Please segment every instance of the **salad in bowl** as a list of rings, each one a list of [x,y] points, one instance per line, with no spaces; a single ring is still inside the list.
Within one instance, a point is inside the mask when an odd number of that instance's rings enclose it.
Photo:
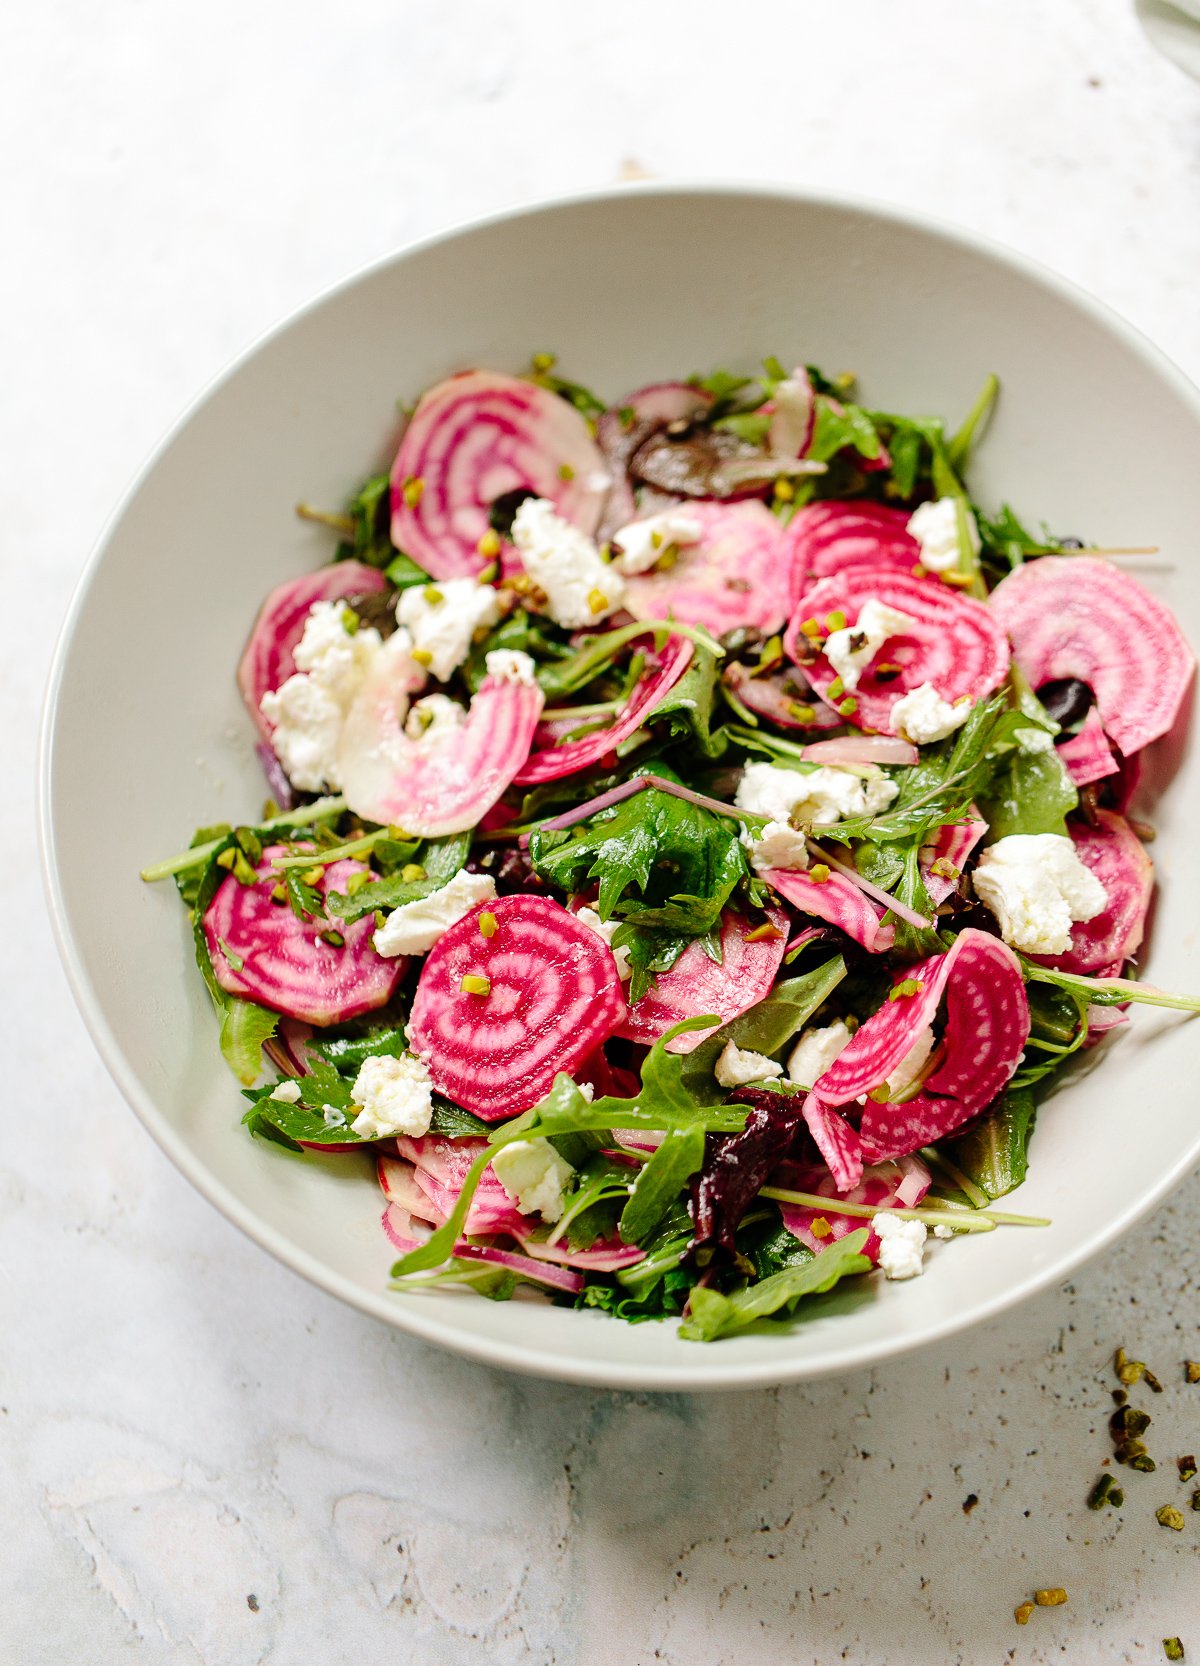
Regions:
[[[930,1240],[1044,1223],[992,1206],[1023,1181],[1038,1110],[1062,1076],[1139,1002],[1195,1012],[1200,1004],[1132,976],[1153,896],[1150,828],[1129,814],[1144,750],[1179,721],[1194,659],[1170,611],[1134,576],[1138,554],[1028,529],[1007,505],[989,515],[969,494],[966,471],[999,389],[992,376],[959,429],[860,402],[853,379],[767,359],[758,376],[717,373],[642,387],[607,403],[538,355],[524,375],[474,368],[430,386],[409,413],[390,472],[369,478],[342,514],[299,506],[339,538],[328,564],[283,583],[264,600],[236,670],[271,796],[256,818],[198,830],[188,850],[142,873],[179,886],[226,1059],[245,1088],[247,1134],[302,1162],[307,1151],[372,1155],[398,1292],[457,1284],[498,1300],[525,1289],[626,1320],[678,1320],[682,1338],[709,1341],[794,1314],[845,1277],[918,1277]]]

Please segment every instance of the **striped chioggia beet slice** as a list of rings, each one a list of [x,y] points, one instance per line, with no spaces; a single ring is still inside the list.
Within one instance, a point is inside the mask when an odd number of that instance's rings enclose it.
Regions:
[[[1076,788],[1088,785],[1117,773],[1120,766],[1108,742],[1099,713],[1094,706],[1089,711],[1079,731],[1061,743],[1056,749]]]
[[[413,1216],[400,1205],[388,1202],[381,1214],[381,1223],[384,1233],[393,1247],[401,1253],[407,1253],[417,1248],[422,1240],[416,1236]]]
[[[721,1023],[736,1017],[768,995],[784,956],[787,938],[787,916],[782,910],[770,908],[764,910],[775,936],[754,936],[756,928],[742,914],[726,909],[721,921],[721,963],[713,962],[698,939],[688,946],[669,971],[659,974],[653,987],[632,1007],[616,1034],[649,1046],[674,1025],[687,1018],[714,1013]],[[695,1029],[679,1035],[667,1044],[670,1052],[690,1053],[709,1032]]]
[[[657,666],[642,678],[611,725],[571,741],[530,753],[512,778],[518,785],[528,785],[565,777],[597,763],[637,730],[645,718],[682,677],[692,657],[694,645],[686,638],[672,634],[659,656]]]
[[[845,1196],[859,1183],[863,1170],[863,1151],[859,1135],[839,1112],[812,1091],[805,1096],[802,1109],[804,1120],[817,1147],[829,1170],[832,1181],[838,1192]]]
[[[1035,689],[1050,681],[1076,677],[1092,689],[1104,730],[1123,752],[1130,755],[1171,729],[1190,684],[1196,661],[1171,611],[1136,580],[1103,559],[1078,556],[1047,556],[1024,563],[999,584],[991,597],[992,610],[1011,639],[1017,664]]]
[[[449,740],[435,728],[427,735],[411,739],[402,728],[411,687],[411,662],[402,649],[392,649],[393,637],[375,660],[345,720],[336,759],[343,792],[352,811],[369,821],[402,826],[408,833],[432,836],[465,830],[476,825],[510,785],[527,758],[545,699],[537,684],[508,676],[487,676],[472,699],[464,723]]]
[[[905,1156],[893,1162],[865,1169],[856,1187],[848,1194],[839,1194],[831,1175],[821,1169],[793,1164],[782,1165],[772,1177],[772,1185],[830,1198],[829,1209],[782,1203],[778,1207],[787,1230],[816,1253],[864,1224],[863,1218],[837,1212],[838,1200],[882,1210],[894,1207],[914,1208],[930,1189],[931,1177],[924,1163],[917,1156]],[[878,1260],[879,1238],[872,1230],[863,1251],[873,1262]],[[823,1219],[828,1229],[821,1237],[812,1231],[814,1221]]]
[[[789,521],[786,532],[794,583],[793,603],[814,580],[831,576],[853,566],[885,567],[910,575],[920,559],[920,544],[906,528],[910,512],[863,501],[826,500],[801,507]]]
[[[408,964],[403,958],[384,959],[373,948],[374,919],[370,916],[349,926],[329,916],[312,920],[300,918],[287,903],[275,903],[271,896],[281,877],[270,861],[288,853],[283,845],[265,848],[256,884],[244,885],[232,874],[220,883],[203,919],[203,929],[217,981],[229,992],[318,1027],[343,1022],[387,1003]],[[345,892],[353,874],[368,871],[360,861],[340,860],[326,867],[315,888],[323,895],[331,891]],[[319,933],[336,931],[344,939],[340,946],[325,941]],[[237,971],[227,954],[241,961]]]
[[[908,615],[915,623],[883,645],[873,662],[865,668],[853,693],[856,705],[848,720],[857,726],[892,734],[891,709],[902,695],[928,681],[951,704],[961,698],[977,701],[998,687],[1007,673],[1010,657],[1004,630],[989,607],[944,584],[879,567],[853,566],[817,582],[801,596],[785,637],[785,649],[800,663],[810,651],[801,624],[814,617],[823,627],[830,613],[841,613],[852,629],[866,601],[875,599]],[[804,671],[823,698],[837,674],[822,652]],[[901,668],[880,678],[874,669],[879,663]]]
[[[1091,975],[1118,975],[1123,962],[1137,952],[1142,940],[1154,884],[1153,862],[1126,818],[1114,813],[1099,810],[1095,827],[1073,820],[1068,827],[1078,855],[1103,885],[1109,899],[1104,909],[1090,921],[1077,922],[1072,927],[1071,948],[1061,956],[1031,956],[1042,964],[1067,972]]]
[[[381,1190],[388,1202],[434,1226],[442,1224],[444,1217],[425,1191],[416,1181],[414,1164],[410,1161],[381,1154],[376,1159],[376,1171]]]
[[[860,889],[838,871],[830,871],[826,880],[817,882],[808,871],[774,869],[763,872],[761,877],[801,913],[817,917],[840,929],[871,953],[880,953],[892,948],[895,930],[891,924],[884,925],[882,913]]]
[[[427,1217],[438,1225],[450,1215],[461,1192],[472,1163],[485,1148],[484,1140],[468,1138],[457,1139],[431,1134],[419,1137],[401,1136],[397,1142],[398,1153],[412,1165],[412,1182],[426,1201],[423,1206]],[[503,1232],[516,1236],[528,1230],[528,1219],[521,1214],[490,1166],[484,1170],[472,1200],[465,1225],[467,1234]],[[414,1214],[420,1213],[421,1206],[415,1203],[410,1206]]]
[[[615,961],[604,940],[557,902],[538,896],[508,894],[486,905],[496,925],[490,937],[481,932],[478,908],[448,929],[426,959],[418,984],[408,1031],[413,1047],[427,1062],[435,1087],[453,1101],[490,1121],[510,1117],[540,1101],[560,1071],[569,1073],[610,1036],[625,1016],[626,1004]]]
[[[841,727],[844,720],[811,689],[797,668],[760,675],[753,674],[751,667],[734,660],[723,673],[723,681],[741,703],[754,715],[765,719],[786,730],[817,732]]]
[[[490,506],[507,494],[522,490],[552,501],[558,513],[588,535],[595,532],[609,484],[609,472],[581,414],[563,398],[528,381],[498,373],[469,370],[437,384],[422,395],[402,439],[391,471],[392,543],[440,580],[473,575],[487,566],[489,557],[477,548],[488,529]]]
[[[987,823],[978,815],[972,815],[960,822],[942,824],[929,844],[923,847],[920,856],[921,874],[928,894],[935,907],[945,901],[957,888],[959,879],[968,859],[987,830]]]
[[[279,688],[296,669],[293,656],[314,603],[385,590],[388,583],[381,572],[355,561],[343,561],[287,581],[273,589],[262,604],[239,663],[237,681],[242,697],[265,742],[269,743],[272,730],[261,710],[262,696]]]
[[[612,474],[612,485],[597,534],[604,541],[640,514],[649,513],[644,504],[638,505],[628,474],[628,465],[635,452],[653,433],[673,422],[689,423],[704,415],[713,403],[711,395],[686,383],[666,382],[647,386],[632,392],[602,414],[597,423],[596,440]]]
[[[690,500],[685,513],[703,529],[698,543],[679,547],[674,563],[663,571],[653,570],[627,580],[625,606],[636,619],[671,619],[702,626],[718,637],[735,628],[751,627],[769,634],[780,629],[788,615],[791,596],[789,579],[790,565],[780,522],[762,503],[752,500],[729,502]]]

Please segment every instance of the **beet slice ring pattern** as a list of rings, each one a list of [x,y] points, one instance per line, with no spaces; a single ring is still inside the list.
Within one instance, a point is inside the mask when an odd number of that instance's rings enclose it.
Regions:
[[[680,548],[675,564],[663,572],[653,571],[627,579],[625,606],[636,619],[675,619],[706,628],[717,637],[735,628],[750,627],[770,634],[780,629],[788,615],[791,599],[790,560],[780,522],[756,499],[724,503],[697,499],[687,503],[686,514],[703,529],[698,543]]]
[[[540,688],[517,678],[488,676],[472,699],[465,720],[449,744],[430,745],[406,735],[399,722],[407,709],[409,668],[398,654],[388,654],[389,643],[377,658],[346,718],[336,758],[344,795],[353,812],[372,822],[400,825],[409,833],[431,836],[470,829],[494,805],[525,763],[544,702]]]
[[[581,414],[563,398],[530,382],[500,373],[467,371],[437,384],[422,395],[402,439],[391,470],[392,542],[438,579],[476,575],[489,561],[477,545],[488,529],[490,507],[504,495],[522,490],[553,502],[557,512],[589,535],[595,532],[609,484],[609,472]]]
[[[435,1087],[456,1103],[493,1122],[526,1110],[544,1097],[560,1070],[569,1073],[612,1034],[627,1012],[613,954],[598,935],[555,901],[526,895],[508,895],[487,904],[497,928],[489,938],[480,931],[478,908],[449,929],[426,958],[418,984],[408,1031],[412,1046],[427,1062]]]
[[[761,877],[800,912],[817,917],[840,929],[871,953],[881,953],[890,948],[894,940],[894,927],[882,923],[882,914],[852,881],[834,869],[830,871],[826,880],[818,883],[808,871],[773,869],[762,872]]]
[[[1074,677],[1089,684],[1106,732],[1125,754],[1133,753],[1171,729],[1189,688],[1195,665],[1193,654],[1170,610],[1132,577],[1103,560],[1087,557],[1046,556],[1026,563],[1007,576],[991,595],[991,607],[1011,638],[1016,662],[1035,689],[1052,680]]]
[[[903,612],[916,623],[883,645],[873,664],[866,667],[854,692],[856,708],[848,720],[857,726],[892,734],[891,709],[902,695],[928,681],[951,704],[961,698],[977,701],[999,686],[1007,672],[1011,656],[1003,629],[989,607],[939,582],[916,578],[887,568],[852,566],[811,586],[801,597],[785,637],[786,652],[801,664],[807,651],[801,624],[813,617],[822,622],[833,612],[841,612],[852,628],[867,600],[876,599]],[[813,664],[804,664],[805,674],[824,698],[837,674],[822,653]],[[873,667],[882,661],[901,668],[887,680],[878,677]]]
[[[909,1156],[887,1165],[866,1169],[855,1187],[848,1194],[840,1193],[830,1173],[789,1163],[778,1168],[772,1178],[773,1185],[830,1198],[830,1206],[825,1209],[781,1202],[778,1207],[786,1229],[815,1253],[864,1224],[861,1217],[837,1213],[838,1200],[882,1210],[892,1207],[915,1208],[931,1187],[931,1175],[920,1158]],[[872,1230],[862,1252],[871,1260],[878,1262],[879,1238]],[[811,1226],[820,1217],[829,1229],[824,1239],[818,1238]]]
[[[1133,955],[1141,944],[1154,883],[1153,863],[1125,817],[1100,810],[1095,827],[1073,822],[1068,827],[1079,857],[1103,884],[1109,900],[1103,910],[1089,921],[1076,922],[1072,928],[1070,949],[1060,956],[1030,956],[1038,962],[1063,971],[1090,975],[1117,974],[1126,959]]]
[[[317,602],[341,599],[351,595],[385,590],[388,584],[382,573],[355,560],[335,563],[277,586],[264,600],[241,658],[237,675],[238,686],[247,707],[264,740],[269,744],[272,730],[261,710],[262,696],[279,688],[295,670],[294,651],[301,638],[312,606]]]
[[[722,961],[718,964],[709,957],[700,941],[692,942],[669,970],[658,975],[655,985],[637,1001],[615,1033],[626,1038],[649,1046],[681,1019],[714,1013],[721,1023],[740,1015],[768,994],[783,959],[787,940],[787,917],[781,909],[765,910],[776,937],[748,938],[753,929],[745,917],[729,909],[722,917],[721,940]],[[679,1035],[666,1045],[669,1052],[690,1053],[710,1031],[694,1030]]]
[[[692,658],[693,645],[687,638],[671,635],[664,649],[658,667],[640,681],[612,725],[572,741],[531,752],[514,775],[515,784],[526,785],[557,779],[573,774],[598,762],[634,733],[653,709],[680,679]]]
[[[830,1172],[832,1182],[840,1194],[846,1195],[859,1184],[863,1171],[863,1152],[861,1138],[842,1115],[813,1091],[805,1096],[802,1109],[804,1120],[815,1143]]]
[[[315,922],[301,918],[286,904],[274,903],[271,892],[280,880],[271,858],[288,854],[282,845],[265,849],[256,884],[244,885],[231,875],[221,882],[203,918],[203,930],[217,980],[226,991],[318,1027],[343,1022],[387,1003],[405,971],[406,960],[382,958],[373,947],[374,920],[370,916],[349,926],[333,918]],[[323,894],[331,890],[345,892],[352,875],[367,871],[359,861],[342,860],[329,865],[315,888]],[[325,941],[318,935],[323,926],[335,927],[345,940],[340,948]],[[242,963],[236,970],[226,951]]]
[[[825,500],[798,509],[787,525],[786,536],[794,579],[793,604],[814,580],[834,575],[854,566],[885,567],[911,576],[920,559],[920,544],[906,528],[910,512],[866,501]]]

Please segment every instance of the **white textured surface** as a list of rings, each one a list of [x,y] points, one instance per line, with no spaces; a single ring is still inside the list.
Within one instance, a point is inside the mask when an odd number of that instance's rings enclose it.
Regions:
[[[1075,1284],[948,1348],[878,1373],[781,1392],[698,1400],[595,1394],[510,1379],[425,1350],[316,1294],[242,1240],[177,1178],[116,1098],[69,1004],[43,921],[30,852],[34,720],[54,625],[103,515],[162,428],[228,356],[316,289],[407,238],[524,197],[611,180],[628,158],[659,175],[763,176],[846,188],[935,210],[1002,238],[1087,284],[1200,375],[1200,92],[1146,46],[1120,0],[969,6],[934,0],[821,8],[766,0],[745,17],[714,5],[474,3],[183,5],[47,0],[0,23],[5,400],[0,403],[0,521],[8,603],[0,623],[0,711],[9,789],[1,798],[8,1138],[0,1158],[0,1537],[10,1595],[0,1607],[0,1659],[26,1666],[139,1659],[173,1666],[402,1660],[415,1666],[867,1663],[1153,1661],[1174,1632],[1200,1656],[1199,1516],[1178,1536],[1155,1525],[1158,1504],[1185,1501],[1172,1458],[1200,1445],[1200,1390],[1179,1385],[1178,1359],[1199,1353],[1200,1179]],[[1121,1340],[1154,1362],[1169,1385],[1152,1409],[1156,1476],[1129,1476],[1125,1511],[1090,1515],[1082,1501],[1106,1451],[1106,1355]],[[1064,1584],[1072,1602],[1015,1628],[1010,1610],[1035,1585]],[[1131,1107],[1131,1139],[1153,1107]]]

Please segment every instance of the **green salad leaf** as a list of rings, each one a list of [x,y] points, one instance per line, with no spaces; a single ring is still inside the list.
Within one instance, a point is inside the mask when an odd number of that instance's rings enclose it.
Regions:
[[[698,1287],[692,1291],[687,1314],[679,1329],[680,1338],[705,1342],[741,1332],[764,1319],[794,1316],[804,1297],[828,1291],[843,1278],[871,1270],[871,1262],[861,1253],[870,1231],[864,1227],[846,1235],[812,1258],[786,1267],[728,1296],[708,1287]]]
[[[660,1144],[638,1173],[618,1223],[619,1234],[625,1243],[641,1243],[658,1225],[690,1178],[699,1170],[704,1160],[706,1135],[702,1125],[695,1123],[690,1126],[669,1130]]]
[[[330,912],[350,924],[377,910],[390,910],[428,896],[448,883],[465,865],[470,850],[471,836],[468,832],[427,840],[417,850],[417,863],[424,871],[424,877],[406,880],[401,872],[365,884],[352,895],[329,891],[326,900]]]
[[[1023,1183],[1028,1165],[1028,1143],[1033,1131],[1037,1108],[1034,1094],[1028,1089],[1010,1089],[1002,1095],[993,1108],[975,1122],[968,1131],[954,1138],[940,1143],[939,1149],[994,1202]]]
[[[804,1026],[846,975],[846,965],[841,956],[835,956],[812,971],[779,981],[765,998],[700,1042],[682,1061],[681,1083],[697,1103],[717,1103],[727,1092],[716,1083],[713,1074],[717,1060],[728,1043],[772,1057]]]

